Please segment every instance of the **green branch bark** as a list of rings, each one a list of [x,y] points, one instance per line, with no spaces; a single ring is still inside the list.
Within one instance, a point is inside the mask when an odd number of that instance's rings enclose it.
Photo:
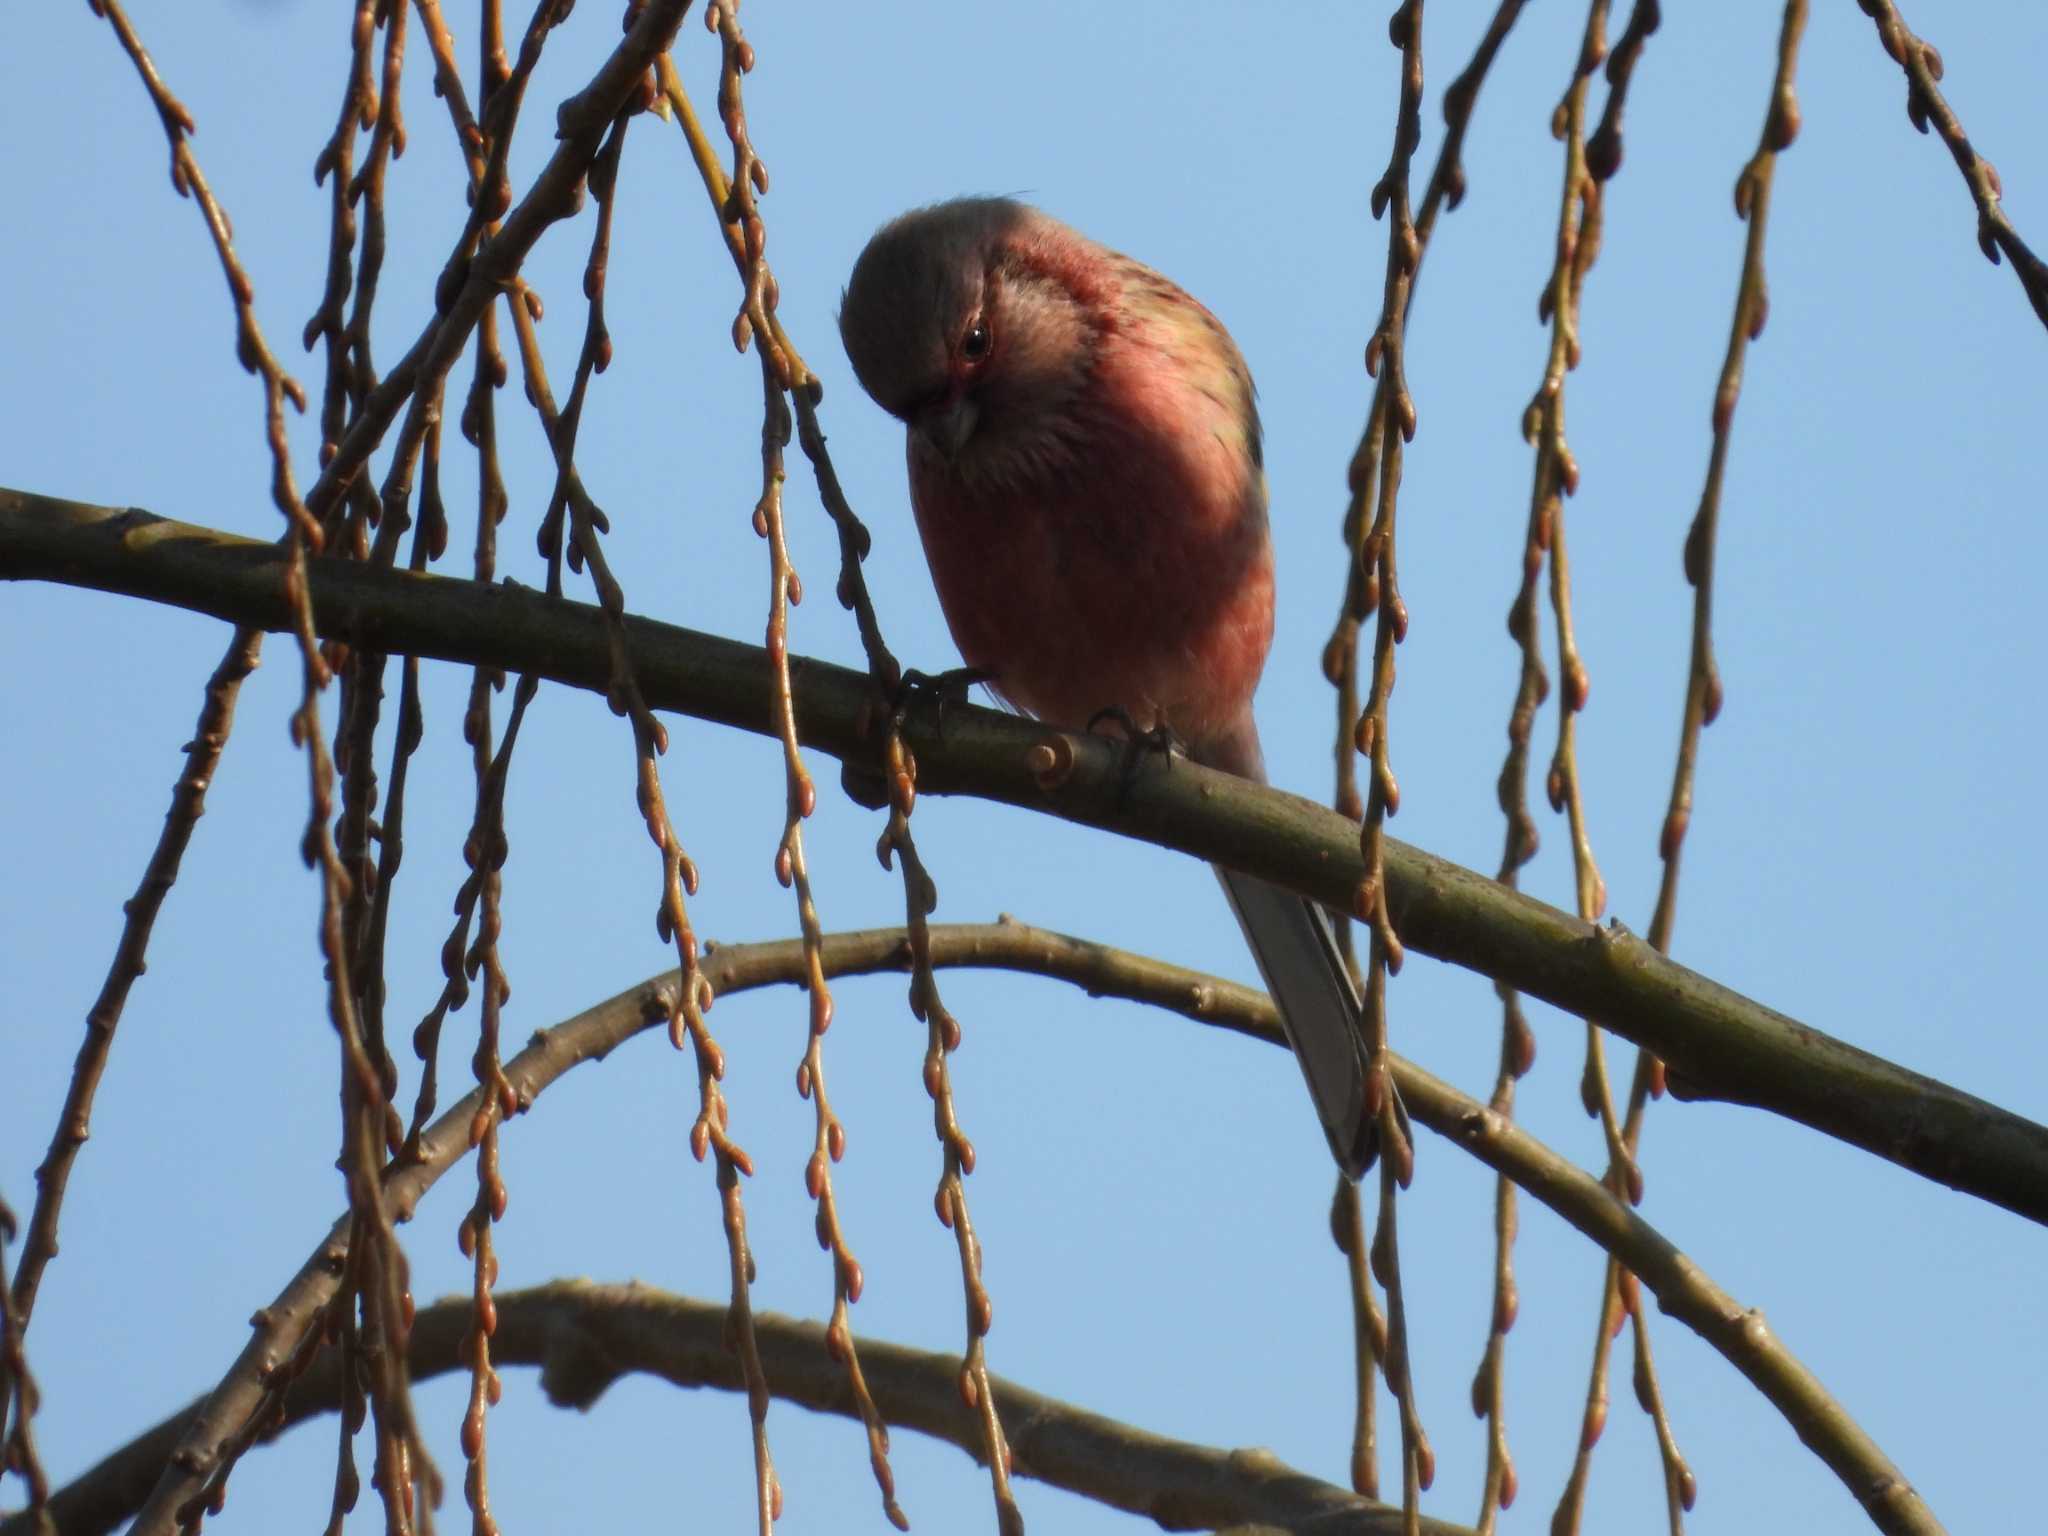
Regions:
[[[1939,1536],[1942,1528],[1897,1467],[1753,1311],[1722,1291],[1703,1269],[1596,1180],[1507,1119],[1398,1056],[1391,1067],[1412,1118],[1503,1173],[1628,1267],[1673,1315],[1723,1355],[1769,1400],[1889,1536]],[[256,1322],[250,1340],[213,1391],[104,1459],[52,1498],[61,1528],[81,1536],[112,1529],[143,1503],[136,1530],[172,1528],[164,1518],[225,1476],[221,1447],[280,1409],[288,1422],[329,1404],[330,1351],[294,1380],[275,1363],[296,1359],[345,1269],[350,1218],[342,1217]],[[1288,1531],[1375,1529],[1383,1511],[1258,1457],[1180,1445],[999,1383],[1021,1471],[1176,1528],[1260,1519]],[[933,965],[1001,968],[1063,980],[1090,993],[1144,1002],[1281,1047],[1277,1013],[1265,994],[1141,955],[1015,923],[933,926],[929,938]],[[530,1111],[561,1076],[666,1020],[678,974],[670,970],[537,1034],[504,1068],[523,1110]],[[858,1348],[884,1418],[953,1441],[974,1454],[980,1434],[959,1407],[957,1361],[948,1356],[937,1398],[922,1389],[918,1355],[866,1341]],[[393,1211],[407,1218],[430,1187],[471,1152],[467,1131],[481,1101],[473,1090],[422,1134],[417,1159],[387,1169],[384,1196]],[[701,970],[720,995],[805,982],[809,965],[802,940],[708,947]],[[818,1380],[800,1357],[806,1325],[760,1322],[775,1393],[826,1411],[850,1412],[844,1375],[834,1364]],[[542,1364],[554,1400],[587,1405],[613,1378],[579,1352],[549,1342],[532,1358],[502,1333],[510,1296],[501,1297],[494,1360]],[[818,956],[828,977],[903,972],[910,965],[906,932],[894,929],[826,935]],[[690,1378],[641,1361],[638,1365],[680,1382],[738,1386],[740,1370],[715,1332],[718,1365]],[[442,1369],[423,1316],[413,1335],[415,1377]],[[1131,1451],[1130,1467],[1067,1442],[1067,1429]],[[34,1536],[25,1514],[0,1524],[0,1536]],[[883,1380],[874,1363],[885,1359],[908,1374]]]
[[[1666,958],[1617,923],[1598,928],[1454,863],[1391,840],[1386,853],[1389,912],[1406,947],[1481,973],[1596,1022],[1665,1058],[1680,1096],[1748,1104],[1780,1114],[2036,1221],[2048,1224],[2048,1129],[1793,1020]],[[916,710],[906,728],[923,793],[970,794],[1120,833],[1255,873],[1348,912],[1358,910],[1363,872],[1354,824],[1309,801],[1183,762],[1124,789],[1116,747],[987,709],[949,707],[941,737],[934,709]],[[168,603],[241,625],[282,630],[290,625],[284,554],[274,546],[128,509],[97,507],[0,488],[0,579],[41,579]],[[602,692],[612,669],[600,611],[518,588],[320,560],[310,574],[316,621],[322,636],[383,651],[535,673],[557,682]],[[632,617],[625,621],[635,674],[651,706],[772,735],[772,666],[761,648]],[[790,658],[801,741],[863,771],[876,767],[878,704],[866,675],[812,659]]]

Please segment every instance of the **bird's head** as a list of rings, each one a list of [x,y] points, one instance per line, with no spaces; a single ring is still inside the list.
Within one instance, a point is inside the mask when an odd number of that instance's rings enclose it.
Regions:
[[[843,343],[860,382],[873,399],[910,428],[913,452],[971,478],[1025,474],[1054,468],[1070,451],[1087,414],[1077,409],[1109,311],[1108,253],[1044,214],[1007,198],[962,198],[906,213],[878,230],[860,256],[844,293],[839,318]]]

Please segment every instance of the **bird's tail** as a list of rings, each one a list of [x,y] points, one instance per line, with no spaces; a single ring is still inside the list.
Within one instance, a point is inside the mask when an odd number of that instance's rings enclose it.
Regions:
[[[1337,1163],[1347,1176],[1356,1180],[1371,1166],[1377,1151],[1376,1125],[1365,1109],[1365,1051],[1360,1028],[1362,1003],[1339,948],[1329,917],[1318,904],[1263,880],[1219,865],[1213,866],[1277,1006],[1287,1038],[1299,1062]]]

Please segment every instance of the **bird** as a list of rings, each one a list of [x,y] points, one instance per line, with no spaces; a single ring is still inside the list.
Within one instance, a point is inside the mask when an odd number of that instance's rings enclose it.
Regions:
[[[838,320],[845,352],[865,393],[905,425],[910,502],[941,608],[966,667],[1010,706],[1055,727],[1084,730],[1111,714],[1136,738],[1174,741],[1197,763],[1266,782],[1252,699],[1272,640],[1276,581],[1254,381],[1237,346],[1216,316],[1171,280],[1029,205],[1006,197],[961,197],[908,211],[879,228],[858,257],[843,295]],[[1357,1179],[1376,1151],[1357,990],[1322,907],[1266,881],[1220,865],[1214,868],[1277,1006],[1339,1169]]]

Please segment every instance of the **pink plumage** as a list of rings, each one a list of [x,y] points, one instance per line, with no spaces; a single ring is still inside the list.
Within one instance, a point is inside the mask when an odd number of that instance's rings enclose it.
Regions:
[[[1166,725],[1198,761],[1252,778],[1264,778],[1251,701],[1273,634],[1274,578],[1259,423],[1250,373],[1230,335],[1207,309],[1159,273],[1014,200],[971,198],[914,210],[880,229],[858,259],[841,307],[841,335],[861,384],[907,427],[911,502],[941,605],[960,653],[1012,704],[1055,725],[1080,729],[1102,708],[1122,708],[1140,728]],[[1370,1157],[1371,1127],[1364,1122],[1355,997],[1320,913],[1271,886],[1218,869],[1285,1018],[1340,1163],[1355,1174]]]
[[[856,268],[841,316],[849,354],[868,391],[907,422],[911,499],[942,607],[965,662],[994,674],[994,688],[1022,710],[1073,728],[1107,705],[1125,708],[1141,726],[1169,725],[1197,757],[1240,772],[1258,773],[1250,704],[1272,635],[1273,572],[1252,380],[1232,340],[1206,309],[1166,279],[1034,210],[1002,200],[962,200],[906,215],[879,232]],[[906,314],[910,293],[941,295],[952,302]],[[956,264],[951,274],[930,269],[932,259]]]

